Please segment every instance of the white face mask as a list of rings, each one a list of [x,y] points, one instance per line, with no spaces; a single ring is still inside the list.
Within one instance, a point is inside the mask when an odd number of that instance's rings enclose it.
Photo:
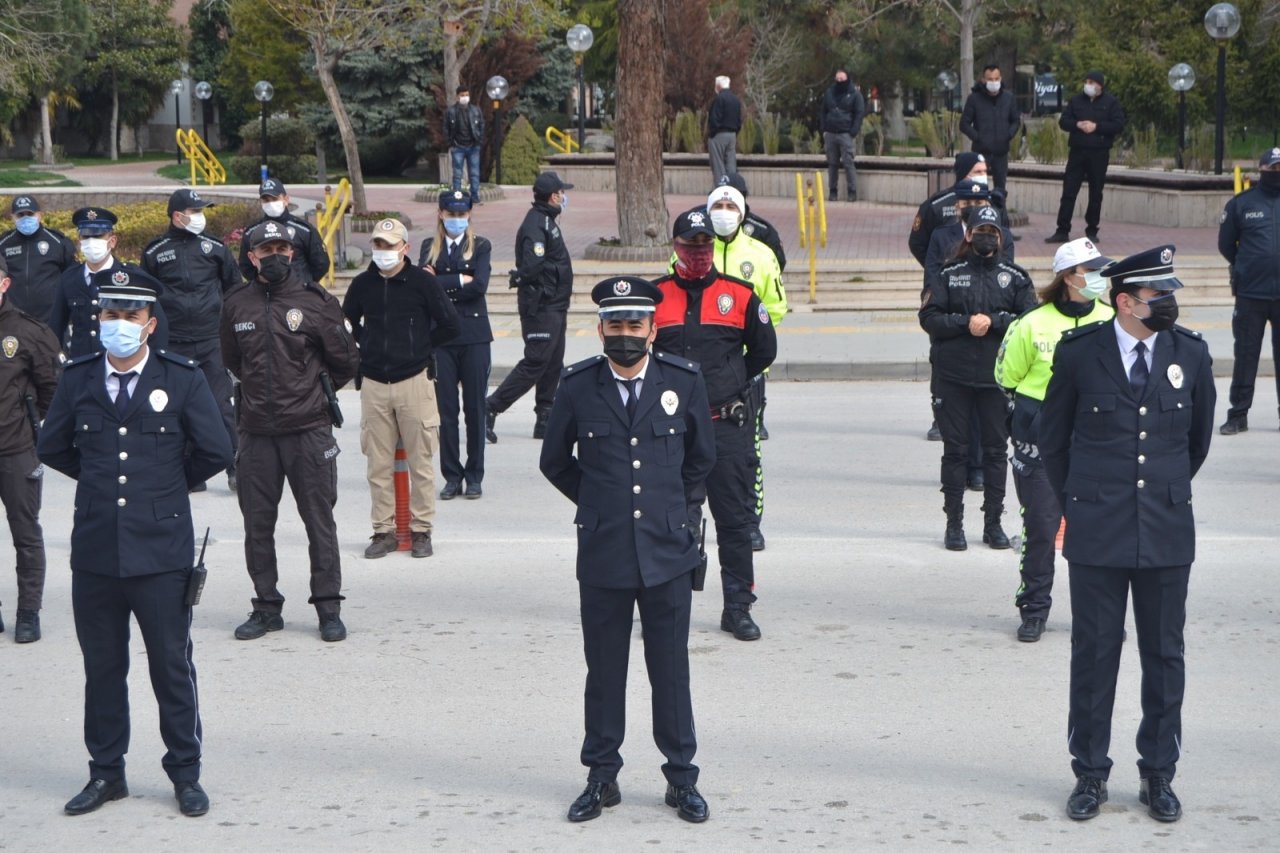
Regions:
[[[188,223],[184,226],[186,230],[195,235],[199,235],[205,230],[206,224],[206,216],[202,213],[189,214]]]
[[[718,236],[726,237],[735,232],[739,226],[741,217],[735,210],[718,209],[710,212],[713,229]]]
[[[1100,93],[1100,89],[1095,83],[1088,83],[1084,85],[1084,93],[1091,98],[1097,97]]]
[[[282,201],[275,201],[271,202],[263,202],[262,207],[263,211],[266,216],[272,218],[278,218],[285,212],[286,204]]]
[[[401,253],[397,250],[375,250],[372,251],[372,259],[375,264],[380,270],[385,271],[393,269],[401,263],[402,259]]]
[[[86,260],[90,263],[96,264],[101,262],[109,256],[110,252],[109,243],[107,239],[95,238],[82,238],[80,242],[81,251]]]
[[[972,182],[977,183],[983,186],[989,186],[989,176],[984,174],[983,175],[971,176],[966,179]]]
[[[470,102],[469,96],[460,96],[458,99],[458,104],[462,106],[467,106]]]
[[[997,94],[1001,89],[1002,83],[999,81],[986,81],[985,86],[988,92],[992,94]]]

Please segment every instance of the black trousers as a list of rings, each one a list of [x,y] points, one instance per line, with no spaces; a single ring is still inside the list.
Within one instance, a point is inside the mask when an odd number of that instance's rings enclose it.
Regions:
[[[437,347],[436,351],[436,399],[440,416],[439,449],[441,471],[445,482],[459,483],[464,477],[469,484],[481,484],[484,474],[485,425],[486,412],[485,403],[491,366],[491,345],[484,343]],[[461,390],[461,412],[465,415],[466,437],[466,462],[464,467],[459,450],[459,386]]]
[[[3,503],[16,556],[17,609],[41,610],[46,570],[46,560],[42,529],[38,518],[41,506],[43,469],[33,448],[0,457],[0,499]]]
[[[82,651],[86,679],[84,737],[90,756],[90,777],[111,780],[123,779],[130,735],[127,677],[129,666],[130,615],[136,619],[146,648],[150,679],[159,709],[160,732],[167,749],[161,763],[172,782],[198,781],[200,773],[202,730],[190,631],[192,610],[184,604],[189,569],[124,579],[83,572],[72,572],[72,603],[77,636]]]
[[[1234,363],[1230,394],[1229,418],[1245,416],[1252,404],[1259,360],[1267,324],[1271,323],[1271,338],[1273,359],[1277,367],[1277,392],[1280,397],[1280,338],[1276,332],[1280,327],[1280,300],[1255,299],[1236,296],[1232,320],[1232,329],[1234,340]]]
[[[217,404],[234,452],[238,442],[235,413],[233,403],[233,386],[230,376],[223,363],[219,338],[197,341],[172,341],[170,349],[175,352],[197,361],[206,378]]]
[[[563,365],[567,316],[567,310],[552,310],[544,308],[527,317],[521,317],[521,325],[525,346],[523,356],[492,395],[491,400],[495,412],[504,412],[531,388],[535,388],[535,411],[550,409]]]
[[[953,498],[962,496],[967,484],[967,472],[972,432],[972,418],[977,418],[982,450],[982,468],[984,475],[984,506],[1002,507],[1006,489],[1007,461],[1005,453],[1008,438],[1007,425],[1007,399],[999,389],[994,387],[977,388],[949,381],[935,375],[931,382],[935,414],[943,440],[941,471],[942,492]]]
[[[284,484],[287,480],[306,532],[309,546],[311,603],[321,616],[339,612],[341,600],[341,563],[333,511],[337,497],[337,445],[328,426],[302,432],[276,436],[241,433],[238,457],[239,484],[237,496],[244,520],[246,565],[256,593],[252,601],[253,609],[281,613],[285,599],[278,589],[278,566],[274,535]]]
[[[1181,712],[1185,683],[1183,631],[1190,566],[1137,570],[1084,566],[1072,562],[1069,566],[1072,619],[1072,638],[1068,743],[1075,775],[1108,778],[1112,762],[1108,755],[1113,710],[1129,588],[1133,590],[1133,607],[1142,673],[1141,700],[1143,714],[1136,738],[1140,776],[1173,777],[1181,749]]]
[[[1047,619],[1052,603],[1056,536],[1061,520],[1061,510],[1058,498],[1051,486],[1042,464],[1015,458],[1013,466],[1013,478],[1016,492],[1021,506],[1022,528],[1022,541],[1020,557],[1020,573],[1021,583],[1015,597],[1015,604],[1023,616]]]
[[[717,456],[715,464],[704,485],[690,496],[699,506],[705,498],[715,525],[724,604],[750,604],[755,601],[753,559],[750,540],[752,527],[755,523],[755,471],[758,461],[754,451],[754,432],[753,419],[740,427],[730,421],[714,420]],[[694,515],[694,524],[700,528],[701,514],[700,508]]]
[[[1087,230],[1096,231],[1099,227],[1105,179],[1109,161],[1110,149],[1099,149],[1072,147],[1069,151],[1064,178],[1063,188],[1057,220],[1057,231],[1064,233],[1070,233],[1074,208],[1082,183],[1088,182],[1088,201],[1085,216]]]
[[[650,683],[654,741],[666,759],[661,771],[672,786],[696,784],[699,768],[692,763],[697,748],[691,702],[688,644],[692,589],[690,576],[686,574],[650,589],[608,589],[580,584],[580,605],[585,657],[588,669],[585,692],[585,734],[580,760],[589,770],[589,782],[614,782],[623,763],[619,752],[625,733],[626,687],[634,608],[639,607],[646,665]]]
[[[997,189],[1006,190],[1008,171],[1009,155],[1007,152],[1003,154],[983,154],[988,170],[992,186]]]

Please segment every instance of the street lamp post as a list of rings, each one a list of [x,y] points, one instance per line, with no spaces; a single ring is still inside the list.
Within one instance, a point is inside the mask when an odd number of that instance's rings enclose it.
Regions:
[[[1215,174],[1219,175],[1223,174],[1224,145],[1225,141],[1226,81],[1226,43],[1237,34],[1241,25],[1241,17],[1235,6],[1226,2],[1214,4],[1205,15],[1204,23],[1207,32],[1218,44],[1217,70],[1217,85],[1215,127]]]
[[[182,127],[180,108],[180,94],[183,88],[183,83],[181,79],[175,79],[171,81],[170,90],[173,93],[175,101],[175,129],[179,131]],[[180,165],[182,161],[181,147],[176,145],[177,151],[177,163]]]
[[[1168,74],[1168,82],[1172,89],[1178,93],[1179,101],[1179,130],[1176,160],[1177,169],[1185,169],[1184,158],[1186,115],[1186,92],[1192,88],[1196,81],[1196,76],[1193,68],[1186,63],[1178,63],[1171,68]]]
[[[594,36],[590,27],[584,24],[577,24],[568,30],[566,37],[567,44],[574,53],[576,68],[578,91],[578,145],[580,153],[584,151],[585,135],[585,88],[583,66],[584,53],[593,45]]]
[[[205,144],[212,148],[209,140],[208,127],[208,104],[213,92],[211,84],[206,81],[199,81],[194,88],[194,93],[201,102],[203,137]]]
[[[260,179],[265,182],[268,177],[268,149],[267,126],[267,104],[274,96],[274,86],[266,80],[259,80],[254,87],[254,97],[261,103],[261,156]]]
[[[935,80],[940,89],[946,92],[946,107],[953,112],[955,111],[954,98],[953,94],[959,83],[959,79],[955,72],[948,70],[944,70],[937,75]],[[948,153],[954,155],[954,139],[948,139]]]
[[[495,183],[500,185],[502,181],[502,164],[501,155],[503,140],[503,132],[501,110],[502,102],[509,93],[509,85],[507,80],[500,75],[495,75],[486,82],[486,93],[491,100],[493,108]]]

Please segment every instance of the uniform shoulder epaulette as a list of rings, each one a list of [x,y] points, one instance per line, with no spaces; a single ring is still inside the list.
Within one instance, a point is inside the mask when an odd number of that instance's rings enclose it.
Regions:
[[[957,267],[963,266],[968,262],[963,260],[955,260],[943,265],[940,270],[940,273],[945,273]]]
[[[104,355],[102,350],[97,352],[77,357],[66,362],[64,366],[64,370],[69,370],[84,365],[93,363],[99,360]]]
[[[1019,274],[1029,279],[1030,279],[1030,276],[1026,269],[1015,263],[1009,261],[1001,260],[997,262],[997,267],[1001,269]]]
[[[289,217],[286,221],[287,225],[297,228],[307,233],[311,233],[313,229],[306,221],[290,213]]]
[[[653,349],[654,357],[665,365],[669,365],[693,373],[697,373],[701,367],[698,362],[691,361],[685,358],[671,354],[661,350]]]
[[[155,351],[159,357],[172,363],[178,364],[193,370],[198,368],[198,362],[185,356],[179,354],[173,353],[163,349],[160,349]]]
[[[482,247],[489,247],[490,251],[492,248],[492,243],[488,239],[478,235],[474,236],[474,245],[477,252]]]
[[[955,196],[955,190],[953,188],[941,192],[933,197],[930,201],[930,205],[934,205],[949,201]]]
[[[304,290],[312,292],[320,296],[322,301],[326,301],[337,298],[325,288],[316,282],[305,280],[303,284]]]
[[[161,246],[171,240],[171,236],[166,234],[154,239],[148,244],[144,250],[144,255],[150,255]]]
[[[42,225],[41,229],[56,239],[68,239],[64,233],[56,229]]]
[[[1180,333],[1185,336],[1195,340],[1203,342],[1203,336],[1200,332],[1175,324],[1173,330]]]
[[[225,247],[225,243],[219,239],[215,237],[203,233],[198,237],[201,239],[216,244],[216,245]]]
[[[750,282],[738,277],[722,272],[720,274],[720,278],[736,283],[746,288],[754,293],[754,285]]]
[[[580,374],[586,372],[585,368],[598,364],[606,358],[603,354],[597,354],[581,361],[565,367],[562,371],[561,379],[566,379]]]
[[[1059,343],[1068,343],[1086,336],[1095,332],[1107,325],[1111,320],[1100,320],[1094,322],[1068,329],[1062,334]]]

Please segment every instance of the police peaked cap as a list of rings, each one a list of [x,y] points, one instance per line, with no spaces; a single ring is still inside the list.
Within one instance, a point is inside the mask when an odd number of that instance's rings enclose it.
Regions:
[[[603,280],[592,288],[591,299],[599,306],[598,313],[601,320],[623,320],[642,319],[653,316],[656,304],[662,301],[663,296],[660,290],[646,279],[635,276],[617,276]]]
[[[1111,281],[1111,296],[1113,303],[1115,294],[1125,288],[1132,289],[1146,287],[1159,291],[1173,291],[1184,286],[1174,274],[1173,258],[1177,248],[1173,245],[1164,245],[1131,255],[1103,269],[1100,274]]]

